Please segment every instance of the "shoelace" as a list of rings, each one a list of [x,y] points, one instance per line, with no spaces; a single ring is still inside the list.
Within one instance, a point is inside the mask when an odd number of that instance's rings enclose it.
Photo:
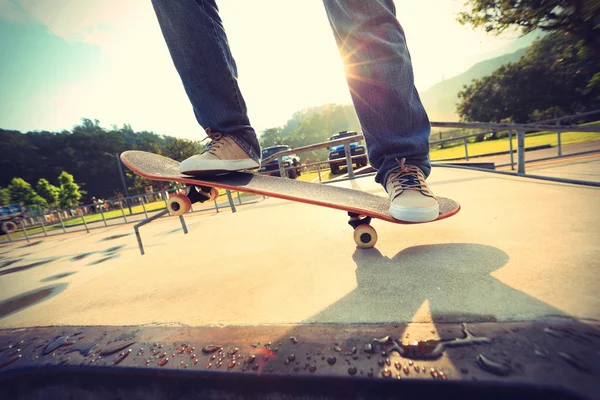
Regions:
[[[207,136],[203,141],[209,139],[211,140],[206,146],[201,153],[202,154],[208,153],[218,157],[215,151],[219,149],[225,143],[220,140],[225,137],[219,133],[215,133],[211,132],[211,128],[207,128],[205,131]]]
[[[421,191],[423,194],[433,196],[433,195],[424,183],[424,178],[421,171],[418,167],[405,165],[405,158],[402,158],[400,161],[396,158],[400,168],[391,171],[388,177],[388,181],[391,181],[394,192],[401,190],[414,190]]]

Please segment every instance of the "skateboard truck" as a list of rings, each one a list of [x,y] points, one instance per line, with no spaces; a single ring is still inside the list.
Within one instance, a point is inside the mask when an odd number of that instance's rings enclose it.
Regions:
[[[167,207],[171,214],[178,216],[180,216],[190,211],[192,204],[199,202],[201,203],[214,200],[218,197],[218,193],[217,189],[207,186],[191,185],[187,187],[186,194],[175,194],[168,199],[167,203]]]
[[[374,247],[377,241],[378,237],[376,231],[370,224],[372,217],[368,216],[361,217],[361,215],[353,212],[347,212],[350,218],[348,223],[354,230],[354,239],[357,246],[361,248],[370,248]]]

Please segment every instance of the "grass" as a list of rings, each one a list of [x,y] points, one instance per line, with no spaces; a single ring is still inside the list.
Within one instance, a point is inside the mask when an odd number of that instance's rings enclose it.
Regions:
[[[467,144],[469,157],[490,153],[500,152],[509,150],[509,142],[508,138]],[[554,146],[558,145],[558,141],[556,132],[539,132],[525,135],[525,148],[548,144]],[[600,139],[600,132],[563,132],[561,135],[561,141],[562,145],[585,142]],[[454,147],[443,149],[432,150],[429,155],[434,162],[436,159],[457,158],[465,156],[464,147],[462,143]],[[517,144],[517,139],[513,137],[513,148],[516,152]]]
[[[297,178],[299,180],[308,181],[312,181],[316,179],[316,182],[318,182],[318,172],[303,172],[302,175]],[[330,170],[322,170],[321,173],[321,180],[323,181],[327,181],[332,179],[336,177],[331,175]]]

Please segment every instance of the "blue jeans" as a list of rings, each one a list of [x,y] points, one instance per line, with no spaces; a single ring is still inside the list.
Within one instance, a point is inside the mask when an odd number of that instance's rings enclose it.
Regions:
[[[430,173],[429,150],[430,123],[415,87],[411,61],[404,33],[395,15],[395,7],[392,0],[323,0],[330,24],[346,67],[346,78],[365,139],[370,163],[378,170],[375,180],[385,185],[386,173],[398,166],[396,159],[406,158],[406,164],[418,166],[427,177]],[[181,78],[197,119],[201,126],[230,136],[255,160],[260,160],[260,145],[248,118],[246,105],[237,82],[237,70],[215,0],[152,0],[157,17],[175,66]]]

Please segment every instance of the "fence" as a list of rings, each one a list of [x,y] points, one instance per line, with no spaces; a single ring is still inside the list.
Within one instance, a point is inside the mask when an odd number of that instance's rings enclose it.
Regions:
[[[57,235],[76,232],[90,232],[90,230],[146,220],[161,212],[166,212],[165,215],[170,215],[169,210],[165,206],[170,194],[184,189],[173,189],[166,191],[161,191],[147,194],[130,196],[118,199],[113,199],[102,203],[82,205],[71,209],[55,211],[36,216],[26,216],[17,220],[17,230],[11,233],[7,232],[3,242],[9,242],[21,240],[29,241],[33,238]],[[203,203],[197,203],[192,205],[191,213],[197,213],[214,211],[218,212],[224,208],[229,208],[235,213],[237,205],[245,205],[255,203],[260,196],[249,195],[235,192],[226,191],[210,205]]]
[[[535,160],[539,161],[563,157],[561,134],[565,132],[591,132],[596,133],[600,132],[600,125],[587,126],[567,125],[547,125],[543,123],[521,124],[471,123],[465,122],[432,122],[431,127],[480,129],[480,132],[459,137],[431,142],[430,146],[445,142],[454,141],[462,141],[464,148],[464,159],[469,160],[470,156],[468,150],[468,138],[505,131],[509,134],[508,147],[503,154],[508,154],[510,160],[509,164],[513,171],[517,166],[517,174],[526,175],[525,168],[525,139],[528,133],[533,134],[540,132],[555,132],[557,136],[557,155],[553,157],[547,157]],[[285,172],[299,166],[284,168],[283,163],[283,156],[323,148],[340,144],[344,144],[346,155],[346,165],[348,173],[348,179],[353,179],[355,176],[351,160],[362,156],[350,156],[349,143],[365,139],[363,135],[354,136],[292,149],[277,153],[266,159],[265,162],[277,159],[281,176],[285,176]],[[594,182],[538,176],[530,174],[527,176],[545,180],[600,186]],[[319,168],[330,161],[324,161],[308,164],[304,164],[299,167],[317,165]],[[568,118],[580,117],[580,115],[565,117],[551,121],[558,122]],[[570,156],[591,153],[586,151],[568,154]],[[517,139],[516,150],[513,145],[513,137]],[[590,115],[600,112],[599,110],[585,114]],[[491,154],[479,154],[476,156],[488,156]],[[436,161],[450,161],[441,159]],[[515,151],[517,159],[515,164]],[[319,170],[319,181],[321,179]]]

